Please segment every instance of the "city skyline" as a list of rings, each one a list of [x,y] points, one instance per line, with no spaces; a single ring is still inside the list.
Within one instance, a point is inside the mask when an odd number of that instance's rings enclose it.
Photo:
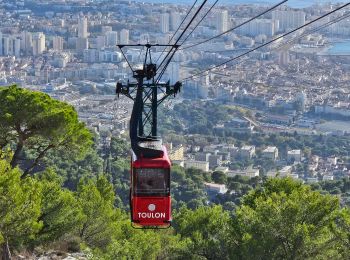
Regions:
[[[323,5],[310,9],[291,9],[283,5],[269,11],[264,7],[256,5],[215,6],[191,34],[184,35],[179,48],[160,80],[172,84],[183,79],[183,90],[176,104],[187,100],[240,107],[249,111],[253,118],[238,116],[211,125],[211,134],[230,135],[243,132],[254,134],[258,131],[273,133],[287,132],[305,135],[330,133],[348,135],[346,128],[350,114],[350,102],[346,86],[350,80],[347,69],[350,50],[348,42],[350,35],[349,16],[344,11],[334,12],[333,6]],[[123,48],[122,53],[117,44],[161,44],[174,43],[181,33],[178,29],[190,6],[176,5],[153,5],[137,3],[105,4],[106,10],[95,11],[99,3],[90,2],[83,7],[72,2],[72,11],[61,12],[64,5],[58,4],[44,12],[39,11],[41,6],[48,8],[44,0],[35,6],[25,6],[24,11],[12,12],[8,18],[5,12],[0,13],[4,22],[0,29],[0,59],[2,63],[0,74],[1,85],[17,84],[25,88],[42,91],[59,100],[67,102],[77,109],[80,119],[100,135],[113,134],[119,135],[127,130],[132,105],[128,100],[120,99],[120,105],[115,104],[114,89],[116,82],[127,82],[132,79],[133,73],[130,68],[137,69],[143,63],[145,51],[137,46]],[[213,171],[227,160],[224,154],[205,155],[189,152],[182,157],[185,165]],[[287,153],[281,153],[270,147],[257,147],[268,154],[275,154],[273,160],[290,166]],[[253,150],[251,143],[243,143],[236,149],[230,150],[233,155],[231,161]],[[154,47],[151,53],[153,62],[160,65],[167,52],[163,47]],[[299,31],[289,34],[293,30],[317,19],[328,12],[334,13]],[[285,169],[288,175],[308,179],[314,176],[296,176],[292,168]],[[256,169],[240,170],[241,174],[256,174]],[[182,125],[177,127],[185,133],[190,126]],[[319,119],[328,117],[334,118],[323,123]],[[304,156],[291,150],[290,153],[300,157]],[[226,149],[217,148],[222,154]],[[331,178],[327,172],[324,178]],[[3,10],[13,7],[5,6]],[[252,159],[256,156],[252,151]],[[236,27],[233,31],[225,32]]]
[[[311,6],[315,4],[335,3],[345,3],[345,1],[343,0],[293,0],[289,0],[286,5],[288,5],[295,8],[303,8]],[[236,1],[232,0],[222,0],[224,1],[220,1],[219,5],[225,5],[229,4],[230,5],[251,4],[275,4],[279,2],[280,1],[274,0],[244,0],[246,1],[240,0]],[[158,4],[163,3],[189,4],[189,1],[183,0],[178,1],[170,0],[135,0],[139,2],[158,3]]]

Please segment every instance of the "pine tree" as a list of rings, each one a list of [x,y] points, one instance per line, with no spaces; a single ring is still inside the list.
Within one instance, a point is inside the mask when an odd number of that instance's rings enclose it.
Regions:
[[[117,214],[114,208],[114,193],[112,184],[110,184],[104,176],[99,176],[97,180],[89,179],[82,179],[78,185],[77,198],[82,209],[83,219],[79,232],[80,238],[86,242],[89,246],[94,248],[98,247],[102,249],[106,248],[111,241],[113,235],[116,231],[116,226]]]
[[[34,236],[41,229],[42,223],[38,219],[40,213],[41,195],[41,188],[38,182],[31,178],[20,179],[22,173],[18,168],[12,169],[8,157],[5,159],[4,153],[0,158],[0,241],[2,257],[4,260],[11,259],[10,247],[16,247],[20,246]]]
[[[92,143],[92,137],[90,133],[83,123],[78,121],[78,116],[74,108],[66,103],[52,99],[49,95],[39,92],[31,91],[14,86],[0,88],[0,149],[10,145],[15,147],[14,154],[11,163],[12,167],[19,165],[24,156],[24,150],[30,155],[21,165],[24,171],[22,178],[32,173],[33,171],[51,150],[62,150],[76,154],[82,154]]]
[[[72,191],[62,188],[62,180],[51,169],[39,175],[40,184],[42,188],[42,195],[41,212],[39,219],[43,224],[42,228],[35,239],[35,244],[48,243],[57,240],[69,234],[73,234],[79,227],[83,219],[82,210]]]

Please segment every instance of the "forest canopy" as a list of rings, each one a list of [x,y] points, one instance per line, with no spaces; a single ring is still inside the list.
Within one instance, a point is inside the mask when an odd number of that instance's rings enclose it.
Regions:
[[[69,105],[52,99],[47,95],[12,86],[7,88],[0,88],[0,125],[1,129],[0,170],[0,254],[3,259],[8,260],[14,255],[26,253],[28,258],[52,249],[63,248],[69,252],[82,252],[94,259],[346,259],[350,258],[350,209],[340,204],[339,198],[326,192],[336,189],[346,192],[349,186],[347,179],[338,183],[321,183],[319,187],[306,185],[288,178],[265,179],[257,178],[247,179],[239,177],[225,178],[221,172],[207,173],[194,169],[185,169],[179,166],[172,167],[173,227],[165,230],[136,230],[131,227],[128,204],[129,178],[129,163],[127,157],[128,142],[112,137],[110,166],[104,169],[102,155],[93,144],[91,132],[78,120],[77,112]],[[226,183],[229,189],[227,194],[210,201],[204,187],[204,182]],[[43,162],[42,168],[32,167],[37,161]],[[55,119],[59,122],[57,126],[61,131],[55,130]],[[26,108],[22,115],[19,111],[19,107]],[[80,150],[83,154],[75,154],[75,150]]]

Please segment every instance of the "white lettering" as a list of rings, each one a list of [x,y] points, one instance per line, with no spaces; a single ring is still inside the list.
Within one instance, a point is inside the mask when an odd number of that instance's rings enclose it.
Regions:
[[[139,212],[138,215],[139,218],[157,218],[157,219],[161,218],[165,218],[166,216],[166,214],[164,213],[157,213],[159,212],[155,213],[151,212],[152,213]]]

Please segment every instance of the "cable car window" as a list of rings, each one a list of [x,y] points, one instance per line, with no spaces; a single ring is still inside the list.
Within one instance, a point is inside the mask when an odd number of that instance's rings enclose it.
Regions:
[[[170,191],[169,178],[169,169],[157,168],[134,168],[134,182],[135,180],[134,186],[136,195],[153,196],[167,195]]]

